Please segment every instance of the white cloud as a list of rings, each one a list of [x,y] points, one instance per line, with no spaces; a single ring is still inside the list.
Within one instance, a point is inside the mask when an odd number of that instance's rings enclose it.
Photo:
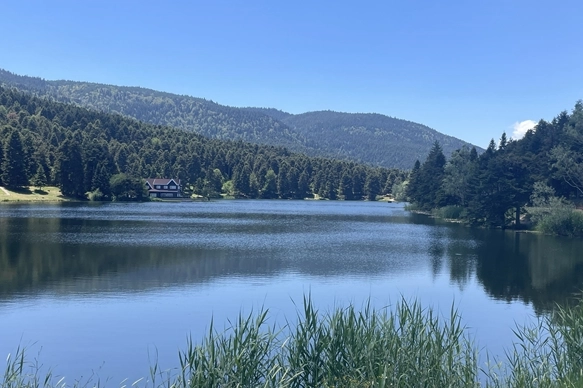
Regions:
[[[527,131],[533,128],[534,128],[537,123],[535,121],[531,120],[525,120],[521,122],[516,122],[513,126],[513,131],[512,138],[516,140],[521,139],[525,135]]]

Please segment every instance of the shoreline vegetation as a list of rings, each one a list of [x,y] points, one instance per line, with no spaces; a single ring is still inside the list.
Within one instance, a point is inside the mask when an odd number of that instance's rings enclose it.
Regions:
[[[408,177],[402,184],[405,199],[412,204],[412,209],[428,212],[439,218],[460,220],[469,225],[481,227],[518,230],[533,229],[549,234],[583,238],[583,213],[580,209],[583,202],[583,161],[581,150],[583,143],[583,101],[578,101],[570,113],[564,111],[549,122],[541,120],[519,140],[510,139],[503,133],[498,144],[492,140],[485,152],[478,154],[476,149],[462,148],[456,151],[447,160],[440,145],[436,142],[423,164],[417,160]]]
[[[163,371],[157,363],[150,367],[150,375],[132,383],[132,387],[437,387],[577,387],[583,385],[583,302],[567,308],[558,307],[550,316],[539,317],[535,325],[515,328],[515,340],[507,350],[503,359],[490,359],[485,348],[479,348],[462,324],[460,315],[453,305],[445,316],[430,308],[423,308],[418,302],[402,299],[393,308],[375,309],[367,302],[359,309],[351,305],[323,313],[317,310],[308,295],[297,313],[297,324],[278,327],[270,322],[269,310],[239,316],[222,331],[211,324],[207,336],[197,343],[189,338],[185,349],[179,352],[177,368]],[[31,362],[23,349],[18,348],[14,355],[8,356],[0,388],[92,386],[114,385],[111,380],[77,380],[73,383],[51,371],[42,373],[38,360]],[[122,381],[119,386],[127,386],[128,382]]]
[[[553,207],[548,205],[527,207],[518,227],[511,228],[518,232],[529,232],[568,237],[583,237],[583,210],[571,204],[566,204],[562,206]],[[440,219],[446,222],[469,225],[473,227],[480,227],[480,225],[472,225],[465,219],[464,210],[461,206],[449,206],[433,209],[429,211],[419,209],[415,204],[409,204],[405,206],[405,210],[417,214],[425,215],[433,218]]]
[[[10,189],[0,185],[0,203],[5,202],[84,202],[95,201],[91,197],[91,193],[87,193],[88,198],[82,199],[64,196],[59,188],[55,186],[39,187],[30,186],[17,189]],[[193,195],[174,199],[166,199],[143,197],[140,201],[167,202],[178,202],[183,201],[202,202],[212,200],[226,200],[241,199],[235,196],[226,194],[214,197],[206,197],[202,195],[194,194]],[[374,201],[381,202],[396,202],[389,194],[384,196],[378,196]],[[327,198],[323,198],[316,194],[313,198],[307,197],[302,200],[327,200]],[[97,201],[98,202],[110,202],[108,201]]]

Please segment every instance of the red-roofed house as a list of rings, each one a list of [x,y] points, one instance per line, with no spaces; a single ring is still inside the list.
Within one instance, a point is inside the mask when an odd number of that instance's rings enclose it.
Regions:
[[[181,192],[180,180],[161,178],[155,178],[153,179],[146,179],[146,186],[149,193],[149,197],[154,198],[177,198],[182,197]]]

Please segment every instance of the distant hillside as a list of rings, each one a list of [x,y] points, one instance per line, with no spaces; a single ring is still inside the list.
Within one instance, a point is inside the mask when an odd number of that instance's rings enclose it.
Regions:
[[[250,107],[246,107],[244,108],[240,108],[240,109],[253,112],[258,112],[264,114],[273,118],[277,120],[282,121],[289,117],[294,115],[287,112],[282,111],[274,108],[264,108]]]
[[[33,96],[29,93],[0,87],[0,186],[18,189],[32,185],[38,187],[51,185],[58,186],[64,196],[100,200],[139,200],[145,197],[143,177],[171,177],[180,179],[187,194],[195,194],[207,197],[218,197],[222,194],[241,198],[298,199],[317,196],[325,199],[374,200],[377,196],[391,193],[392,187],[405,179],[407,174],[403,171],[367,166],[351,162],[312,157],[290,152],[286,148],[253,144],[246,142],[213,139],[179,129],[150,124],[120,115],[101,112]]]
[[[329,111],[321,111],[289,116],[282,121],[289,126],[304,138],[308,147],[315,147],[319,144],[327,143],[326,157],[340,157],[344,155],[356,159],[366,155],[368,161],[381,166],[398,166],[402,168],[410,168],[417,158],[422,161],[427,157],[427,151],[436,140],[440,143],[446,155],[468,144],[456,138],[442,134],[424,125],[379,114],[352,114]]]
[[[46,81],[36,78],[15,76],[7,72],[0,71],[0,84],[36,94],[41,97],[48,96],[60,102],[76,104],[80,106],[108,113],[117,113],[152,124],[169,126],[195,132],[205,136],[225,140],[240,140],[262,144],[284,146],[297,151],[297,144],[302,144],[304,139],[297,139],[295,134],[290,132],[286,126],[266,115],[225,106],[203,99],[166,93],[138,87],[122,87],[101,84],[67,81]]]
[[[311,112],[295,115],[272,108],[241,108],[250,111],[263,113],[285,124],[301,138],[305,139],[305,148],[310,149],[319,149],[318,156],[355,160],[379,166],[388,166],[407,169],[418,159],[422,161],[426,158],[428,151],[435,141],[439,142],[447,156],[466,144],[470,149],[473,145],[451,136],[445,135],[421,124],[374,113],[346,113],[330,111],[323,111]],[[476,147],[479,153],[483,151],[480,147]]]
[[[11,87],[43,97],[49,97],[55,100],[109,113],[117,113],[153,124],[168,126],[195,132],[208,137],[226,140],[241,140],[254,143],[286,147],[292,151],[314,156],[329,157],[366,163],[371,165],[409,169],[417,159],[424,160],[435,140],[440,142],[446,155],[468,143],[440,133],[426,126],[377,114],[351,114],[326,111],[294,115],[272,108],[237,108],[221,105],[209,100],[187,96],[171,94],[138,87],[127,87],[72,81],[47,81],[39,78],[16,75],[0,69],[0,85]]]

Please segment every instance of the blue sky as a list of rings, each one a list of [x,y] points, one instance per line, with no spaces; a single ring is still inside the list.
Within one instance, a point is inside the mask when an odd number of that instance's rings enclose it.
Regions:
[[[583,1],[494,0],[418,1],[254,1],[127,1],[121,0],[29,1],[4,2],[1,9],[3,37],[0,53],[0,67],[18,74],[53,79],[65,79],[144,87],[209,99],[225,105],[271,107],[294,113],[326,109],[349,112],[374,112],[425,124],[439,131],[485,147],[491,138],[498,139],[503,131],[512,136],[514,125],[528,120],[551,119],[564,110],[571,110],[576,101],[583,98]]]

